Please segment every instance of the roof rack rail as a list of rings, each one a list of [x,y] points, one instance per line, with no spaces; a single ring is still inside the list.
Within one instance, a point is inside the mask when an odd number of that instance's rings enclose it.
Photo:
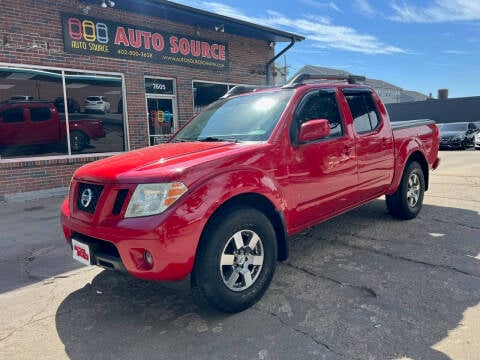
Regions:
[[[304,73],[298,75],[291,80],[286,86],[294,86],[305,83],[306,80],[310,80],[312,81],[316,80],[333,81],[345,81],[350,84],[355,84],[359,82],[363,82],[366,81],[366,77],[364,76],[348,74],[326,75],[318,74],[312,74]]]
[[[253,92],[257,90],[268,88],[272,88],[272,86],[252,85],[237,85],[233,87],[226,93],[221,97],[222,99],[241,94],[249,92]]]
[[[25,99],[9,99],[2,102],[3,104],[8,103],[8,104],[23,103],[50,103],[53,102],[49,100],[45,100],[39,99],[40,100],[33,99],[29,100]]]

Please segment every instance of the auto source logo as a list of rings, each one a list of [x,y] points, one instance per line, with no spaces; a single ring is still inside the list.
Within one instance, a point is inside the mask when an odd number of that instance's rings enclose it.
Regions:
[[[95,18],[63,13],[62,20],[65,52],[80,54],[112,57],[139,61],[143,61],[215,69],[228,69],[228,48],[226,43],[205,39],[195,38],[185,35],[168,33],[146,28],[141,28]]]

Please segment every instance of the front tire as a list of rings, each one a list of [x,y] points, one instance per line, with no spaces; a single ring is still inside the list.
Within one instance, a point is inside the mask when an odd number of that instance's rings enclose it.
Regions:
[[[277,245],[275,231],[269,219],[261,212],[253,208],[245,207],[236,207],[219,211],[208,225],[201,239],[196,257],[194,269],[191,276],[192,288],[192,293],[198,304],[210,306],[224,312],[235,313],[246,309],[258,301],[266,291],[274,274],[277,256]]]
[[[400,219],[412,219],[416,217],[422,208],[425,189],[425,183],[423,170],[419,163],[415,161],[412,161],[406,166],[399,186],[396,192],[392,195],[386,195],[386,202],[389,213],[393,216]]]

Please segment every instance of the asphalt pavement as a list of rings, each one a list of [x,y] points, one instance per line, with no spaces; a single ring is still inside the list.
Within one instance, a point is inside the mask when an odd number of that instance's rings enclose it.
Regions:
[[[480,359],[480,151],[441,151],[441,167],[431,175],[431,189],[426,193],[424,209],[415,220],[399,221],[388,216],[383,198],[301,233],[289,240],[290,254],[288,261],[279,263],[272,284],[263,298],[253,307],[239,314],[223,314],[198,308],[193,302],[186,283],[146,282],[74,261],[63,237],[59,222],[59,208],[63,198],[56,196],[32,201],[0,203],[0,359],[351,359]]]

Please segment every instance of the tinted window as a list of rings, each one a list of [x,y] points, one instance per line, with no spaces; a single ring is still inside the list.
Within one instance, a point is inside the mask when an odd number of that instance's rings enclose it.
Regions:
[[[15,123],[22,122],[24,121],[23,110],[22,108],[17,108],[15,109],[9,109],[4,111],[1,115],[2,118],[3,116],[3,122],[6,123]]]
[[[335,97],[335,93],[331,92],[325,92],[315,91],[306,95],[302,101],[295,115],[295,120],[292,124],[290,134],[292,142],[296,142],[296,135],[301,124],[314,119],[325,119],[329,120],[331,132],[329,138],[334,137],[340,137],[343,133],[343,129],[340,115]]]
[[[31,121],[36,122],[46,121],[50,119],[50,109],[46,107],[39,107],[37,108],[30,108],[31,120]]]
[[[352,114],[355,129],[357,133],[363,133],[372,131],[377,128],[380,123],[379,117],[376,109],[374,101],[370,93],[354,93],[350,94],[345,94],[348,103]]]

